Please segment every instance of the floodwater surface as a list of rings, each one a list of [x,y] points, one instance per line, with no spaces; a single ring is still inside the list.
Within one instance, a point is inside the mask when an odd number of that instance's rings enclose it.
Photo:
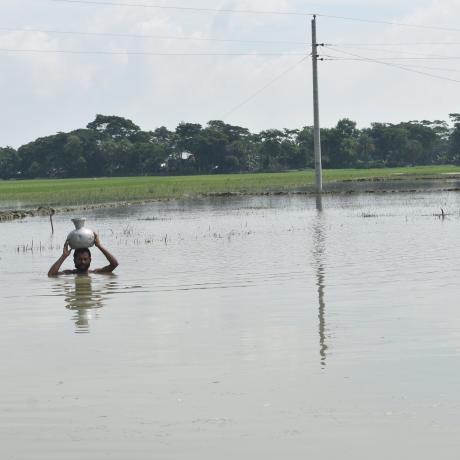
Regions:
[[[320,204],[310,197],[266,197],[179,201],[86,212],[87,226],[99,232],[101,241],[121,262],[113,275],[46,277],[49,267],[59,256],[74,215],[55,215],[53,236],[47,216],[0,224],[0,297],[2,320],[0,327],[0,458],[9,460],[128,459],[336,459],[457,459],[460,446],[459,420],[460,398],[460,314],[458,297],[460,268],[460,193],[444,193],[326,196]],[[103,255],[93,248],[93,267],[106,265]],[[69,257],[62,268],[73,267]]]

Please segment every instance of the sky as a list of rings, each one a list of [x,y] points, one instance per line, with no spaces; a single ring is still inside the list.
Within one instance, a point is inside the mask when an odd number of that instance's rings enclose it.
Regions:
[[[319,79],[320,117],[322,127],[334,126],[340,118],[351,118],[362,128],[374,122],[394,123],[412,120],[448,120],[449,113],[459,112],[460,68],[460,0],[327,0],[315,3],[292,0],[0,0],[0,146],[18,147],[39,137],[84,127],[99,114],[123,116],[132,120],[144,130],[152,130],[163,125],[173,130],[180,122],[206,123],[217,119],[248,128],[254,132],[272,128],[299,128],[313,124],[310,14],[317,14],[318,41],[329,46],[320,48]]]

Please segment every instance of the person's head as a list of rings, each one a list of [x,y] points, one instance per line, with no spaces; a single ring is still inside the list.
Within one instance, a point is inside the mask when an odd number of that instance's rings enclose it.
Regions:
[[[74,262],[76,269],[80,272],[85,272],[89,269],[91,261],[91,253],[89,249],[87,248],[79,248],[74,251]]]

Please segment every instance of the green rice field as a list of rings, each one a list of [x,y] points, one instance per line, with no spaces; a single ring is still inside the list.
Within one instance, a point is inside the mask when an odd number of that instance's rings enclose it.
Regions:
[[[229,193],[256,194],[270,192],[286,192],[300,190],[314,184],[314,170],[305,170],[277,173],[232,174],[218,175],[184,176],[157,176],[63,179],[9,180],[0,182],[0,202],[16,202],[55,206],[96,204],[142,200],[152,200]],[[440,166],[429,166],[375,169],[345,169],[323,170],[323,184],[340,181],[383,179],[401,179],[438,178],[441,174],[460,173],[460,166],[444,165]]]

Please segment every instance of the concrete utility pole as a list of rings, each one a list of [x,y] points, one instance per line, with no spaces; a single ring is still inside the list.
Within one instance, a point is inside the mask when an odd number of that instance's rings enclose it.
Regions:
[[[311,22],[312,28],[312,55],[313,77],[313,95],[314,117],[314,142],[315,164],[315,177],[316,193],[321,194],[322,192],[322,174],[321,151],[320,135],[319,114],[318,87],[318,77],[317,64],[318,52],[317,50],[318,46],[316,40],[316,15],[313,15],[313,18]]]

